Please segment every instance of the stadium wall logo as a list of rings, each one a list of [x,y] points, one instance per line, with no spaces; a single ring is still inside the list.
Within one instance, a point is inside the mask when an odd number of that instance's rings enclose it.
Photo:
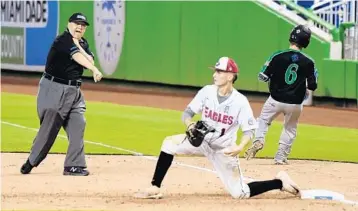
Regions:
[[[119,0],[111,1],[106,0],[102,1],[94,1],[94,22],[95,44],[100,65],[102,70],[105,74],[110,75],[114,73],[116,69],[121,54],[124,35],[125,13],[125,8],[124,1]]]

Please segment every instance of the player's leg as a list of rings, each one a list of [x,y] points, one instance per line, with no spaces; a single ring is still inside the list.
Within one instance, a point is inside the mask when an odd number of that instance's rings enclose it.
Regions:
[[[212,164],[217,174],[224,185],[225,188],[230,194],[233,198],[248,198],[250,195],[250,191],[249,187],[243,180],[242,172],[241,171],[239,161],[236,157],[227,156],[220,152],[216,152],[212,151],[207,156],[209,160]]]
[[[288,164],[287,159],[291,151],[292,146],[297,134],[297,127],[298,121],[302,111],[303,105],[299,105],[285,104],[284,107],[284,127],[281,134],[279,144],[278,150],[275,156],[275,163],[278,164]]]
[[[38,116],[40,120],[40,127],[35,138],[34,138],[29,157],[28,158],[25,164],[23,164],[20,170],[22,174],[26,174],[30,173],[33,167],[37,167],[47,156],[48,153],[52,147],[60,129],[62,127],[64,119],[61,115],[59,111],[62,104],[62,97],[64,94],[64,90],[63,85],[52,82],[47,79],[42,78],[39,83],[39,89],[37,97],[37,110]]]
[[[258,181],[252,182],[247,184],[250,190],[250,196],[248,197],[253,197],[272,190],[281,190],[290,193],[294,195],[300,195],[300,189],[298,185],[294,182],[286,172],[282,171],[280,171],[275,177],[274,179],[262,181]]]
[[[234,198],[242,199],[244,198],[248,198],[273,190],[277,189],[281,190],[297,195],[299,192],[299,188],[297,184],[295,184],[285,172],[279,172],[276,177],[271,180],[259,181],[252,182],[247,184],[243,181],[243,176],[240,168],[240,164],[238,159],[234,157],[228,157],[221,153],[215,153],[208,156],[209,160],[211,161],[215,168],[218,174],[226,189],[230,194]]]
[[[84,133],[86,125],[86,121],[84,115],[86,108],[84,99],[82,93],[75,87],[68,87],[74,89],[74,94],[76,93],[75,101],[73,107],[68,116],[65,122],[64,127],[68,137],[69,143],[64,164],[64,175],[85,176],[89,175],[89,173],[86,169],[87,167],[85,159],[84,144]]]
[[[151,182],[151,186],[143,191],[138,192],[135,196],[137,198],[147,198],[152,199],[161,198],[162,194],[160,191],[161,186],[165,176],[171,165],[174,158],[174,155],[179,154],[203,154],[202,149],[203,146],[207,144],[204,141],[200,147],[193,147],[190,143],[186,138],[186,134],[180,134],[171,136],[165,138],[162,145],[161,150],[156,166]]]
[[[269,127],[274,119],[279,115],[281,111],[281,107],[279,106],[279,102],[278,102],[271,98],[273,97],[269,97],[264,104],[260,114],[257,120],[258,126],[258,127],[255,132],[255,137],[253,141],[252,145],[245,153],[245,158],[248,160],[254,158],[258,151],[262,150],[264,146],[265,142],[265,137]]]

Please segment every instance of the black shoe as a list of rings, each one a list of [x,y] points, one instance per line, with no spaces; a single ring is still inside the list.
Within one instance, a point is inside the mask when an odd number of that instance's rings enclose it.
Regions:
[[[87,176],[89,175],[89,171],[85,170],[85,168],[83,167],[79,167],[74,166],[70,167],[65,167],[64,170],[63,175],[80,176]]]
[[[33,167],[30,163],[28,159],[25,164],[22,165],[21,170],[20,170],[22,174],[29,174],[31,171]]]

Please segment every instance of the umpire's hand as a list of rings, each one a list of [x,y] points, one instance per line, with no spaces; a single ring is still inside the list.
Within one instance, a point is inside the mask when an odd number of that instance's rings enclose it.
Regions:
[[[97,82],[101,80],[103,76],[101,72],[96,68],[93,72],[93,77],[95,82]]]

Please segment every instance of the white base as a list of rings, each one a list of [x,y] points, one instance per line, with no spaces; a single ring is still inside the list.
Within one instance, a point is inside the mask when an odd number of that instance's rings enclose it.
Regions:
[[[339,193],[327,190],[317,189],[313,190],[301,190],[301,199],[306,199],[325,200],[336,200],[340,201],[344,200],[344,195]]]
[[[333,200],[338,201],[342,203],[349,204],[354,206],[358,206],[358,201],[353,201],[345,199],[344,195],[340,193],[332,191],[320,189],[316,189],[312,190],[301,190],[301,199],[305,199],[322,200]]]

